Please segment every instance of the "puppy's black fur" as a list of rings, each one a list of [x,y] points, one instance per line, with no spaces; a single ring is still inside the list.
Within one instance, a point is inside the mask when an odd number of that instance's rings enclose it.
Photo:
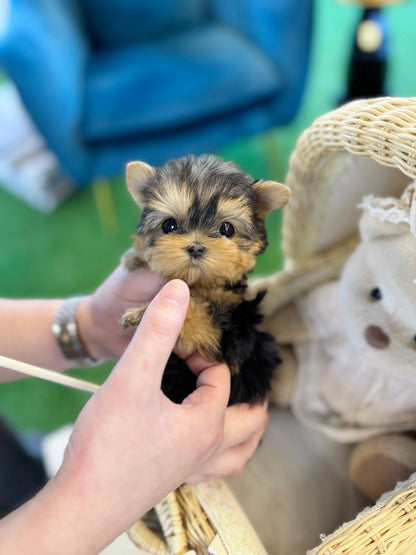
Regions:
[[[251,403],[264,400],[270,388],[271,378],[280,361],[278,346],[271,334],[257,330],[255,326],[263,320],[259,310],[259,304],[266,293],[261,291],[253,301],[244,301],[235,309],[228,313],[227,322],[223,322],[224,330],[221,343],[221,347],[224,358],[228,365],[240,368],[239,373],[231,377],[231,387],[229,405],[246,402]],[[162,390],[174,403],[181,403],[185,397],[196,388],[196,378],[182,359],[173,354],[168,363],[162,381]]]

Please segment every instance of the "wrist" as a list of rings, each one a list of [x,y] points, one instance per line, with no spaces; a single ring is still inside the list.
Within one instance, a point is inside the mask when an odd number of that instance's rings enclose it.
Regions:
[[[77,366],[81,367],[97,365],[98,360],[90,355],[85,346],[80,336],[78,319],[77,314],[78,308],[85,298],[86,297],[72,297],[65,299],[56,313],[51,328],[51,330],[54,335],[64,357],[71,362],[72,366]]]
[[[76,319],[79,338],[85,350],[91,359],[94,359],[98,363],[103,361],[111,357],[108,352],[107,346],[108,340],[105,336],[101,327],[96,320],[92,307],[91,296],[85,296],[79,305],[76,312]]]

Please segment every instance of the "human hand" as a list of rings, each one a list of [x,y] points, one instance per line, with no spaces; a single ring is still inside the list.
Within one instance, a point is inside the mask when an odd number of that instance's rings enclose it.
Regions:
[[[225,417],[230,385],[229,369],[224,365],[191,360],[192,368],[198,375],[196,390],[179,405],[172,403],[160,390],[162,374],[184,320],[189,300],[189,291],[184,283],[176,280],[164,287],[151,304],[125,353],[108,379],[86,405],[77,420],[60,470],[54,480],[61,500],[68,496],[83,504],[83,523],[77,523],[77,531],[86,543],[92,537],[104,543],[91,545],[91,551],[106,544],[132,524],[145,512],[200,469],[205,468],[222,450],[225,431]],[[94,516],[89,519],[84,516],[86,512]]]
[[[137,307],[149,302],[160,289],[164,282],[146,266],[134,271],[129,271],[120,265],[97,289],[94,293],[83,300],[77,311],[77,320],[80,336],[90,356],[97,360],[101,360],[120,357],[129,343],[134,333],[134,328],[124,329],[120,324],[120,319],[127,309]]]
[[[247,463],[256,450],[263,435],[268,419],[267,402],[254,405],[245,404],[235,405],[227,408],[225,416],[223,439],[214,456],[208,461],[202,465],[187,479],[187,483],[195,483],[238,474],[243,471]]]
[[[187,482],[192,483],[238,474],[243,470],[246,464],[257,448],[264,433],[268,418],[268,403],[266,402],[251,405],[247,403],[234,405],[227,408],[225,413],[224,430],[222,441],[215,454],[206,464],[200,466],[195,473],[188,477]],[[188,366],[194,373],[198,373],[209,364],[197,352],[185,359]]]

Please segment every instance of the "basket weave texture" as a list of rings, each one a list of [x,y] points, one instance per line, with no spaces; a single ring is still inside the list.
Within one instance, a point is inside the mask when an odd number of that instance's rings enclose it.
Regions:
[[[416,475],[412,475],[409,480],[401,484],[392,492],[385,494],[374,507],[367,509],[358,515],[355,520],[344,526],[333,534],[323,539],[322,545],[310,551],[308,555],[377,555],[382,554],[411,555],[416,553]]]
[[[226,484],[222,479],[193,485],[184,485],[172,492],[155,507],[159,526],[158,533],[153,532],[150,526],[143,520],[139,520],[128,532],[129,537],[138,548],[138,553],[145,555],[183,555],[187,553],[198,555],[268,555],[242,509]]]

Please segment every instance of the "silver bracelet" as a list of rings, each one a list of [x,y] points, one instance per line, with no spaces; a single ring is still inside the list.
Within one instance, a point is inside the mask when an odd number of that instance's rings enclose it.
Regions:
[[[90,357],[81,341],[75,316],[77,310],[85,295],[78,297],[72,297],[65,300],[58,311],[52,324],[51,328],[53,333],[56,338],[62,352],[66,359],[70,359],[75,366],[83,367],[96,365],[98,361]]]

